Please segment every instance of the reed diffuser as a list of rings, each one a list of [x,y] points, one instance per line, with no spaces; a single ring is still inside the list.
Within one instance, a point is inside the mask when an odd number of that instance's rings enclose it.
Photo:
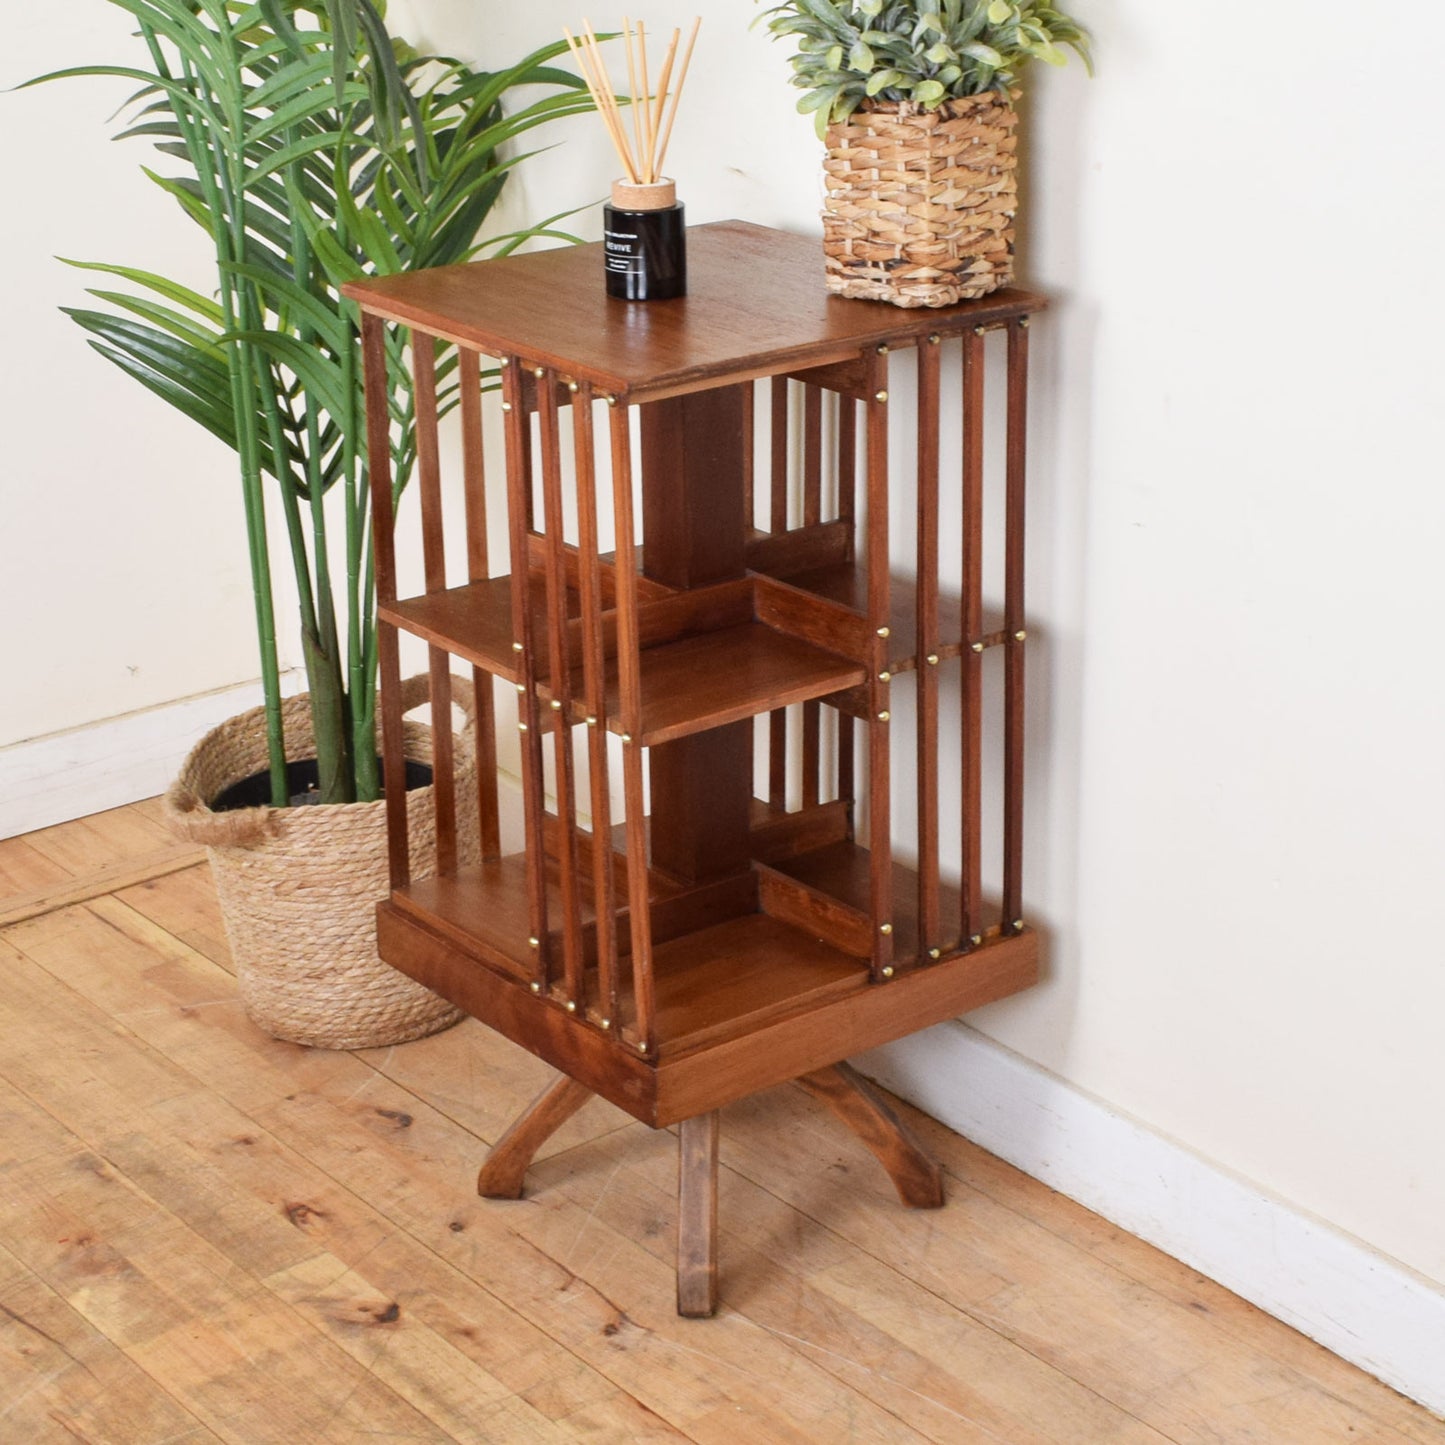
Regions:
[[[635,27],[624,17],[622,36],[625,44],[630,97],[631,135],[622,115],[621,102],[608,77],[597,37],[588,21],[580,38],[563,31],[625,172],[612,186],[610,203],[604,207],[604,271],[608,295],[632,301],[664,300],[681,296],[686,292],[684,206],[677,200],[675,182],[661,174],[700,25],[700,17],[694,21],[674,87],[672,82],[682,32],[674,28],[654,93],[650,83],[645,26],[640,20]]]

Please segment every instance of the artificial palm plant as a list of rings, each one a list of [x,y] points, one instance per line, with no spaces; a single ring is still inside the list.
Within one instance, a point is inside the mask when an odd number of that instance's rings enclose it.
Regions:
[[[243,493],[266,709],[271,802],[283,807],[289,794],[266,512],[270,478],[280,505],[300,606],[300,636],[312,707],[322,803],[376,799],[376,646],[357,312],[338,292],[348,279],[463,261],[486,249],[504,252],[555,223],[477,243],[476,238],[519,158],[511,143],[536,126],[591,105],[579,79],[547,63],[564,49],[561,41],[495,73],[415,52],[388,34],[381,0],[110,0],[136,20],[149,65],[92,65],[40,77],[119,76],[140,85],[125,136],[148,138],[172,166],[148,173],[212,239],[217,269],[213,296],[135,267],[87,262],[132,288],[92,290],[105,309],[66,308],[101,354],[236,450]],[[392,341],[393,476],[399,494],[415,460],[410,374]],[[443,409],[455,398],[454,359],[440,370]],[[521,85],[543,89],[511,113],[503,106]]]

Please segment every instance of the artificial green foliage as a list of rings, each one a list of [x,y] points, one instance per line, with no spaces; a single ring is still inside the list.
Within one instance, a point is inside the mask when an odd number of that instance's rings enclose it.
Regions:
[[[1033,59],[1060,66],[1067,60],[1062,46],[1071,47],[1089,65],[1088,37],[1082,28],[1048,0],[786,0],[758,16],[774,36],[792,41],[793,84],[806,91],[797,108],[814,116],[820,138],[831,121],[845,120],[867,101],[907,102],[924,111],[935,110],[947,100],[996,91],[1007,95],[1024,67]]]
[[[499,72],[480,72],[451,59],[421,56],[388,34],[378,0],[109,0],[134,17],[149,65],[91,65],[40,77],[120,76],[139,85],[124,137],[149,139],[163,159],[149,175],[212,240],[216,291],[207,296],[142,268],[75,262],[120,281],[89,292],[105,308],[66,308],[102,355],[234,449],[238,457],[265,692],[273,804],[287,803],[272,570],[266,521],[268,498],[278,500],[300,602],[300,637],[312,706],[324,802],[370,801],[380,794],[375,742],[377,657],[358,308],[338,295],[346,281],[507,252],[532,235],[577,239],[543,225],[476,244],[476,237],[519,159],[510,145],[531,129],[592,105],[580,80],[547,64],[566,48],[560,41]],[[394,491],[398,498],[415,467],[416,449],[410,373],[396,337],[388,339]],[[443,414],[457,402],[455,352],[438,362],[439,401]],[[525,85],[529,102],[510,112],[503,107]]]

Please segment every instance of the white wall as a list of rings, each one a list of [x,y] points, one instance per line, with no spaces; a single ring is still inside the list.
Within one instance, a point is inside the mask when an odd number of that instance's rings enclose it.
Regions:
[[[1445,692],[1437,668],[1445,510],[1436,430],[1445,381],[1442,347],[1440,110],[1424,44],[1382,39],[1378,61],[1337,80],[1359,7],[1321,0],[1261,83],[1228,41],[1205,45],[1196,9],[1132,0],[1077,0],[1097,35],[1101,75],[1091,84],[1077,67],[1040,76],[1027,119],[1027,270],[1058,304],[1036,328],[1031,481],[1031,789],[1026,893],[1029,916],[1048,931],[1047,981],[969,1022],[1030,1062],[1434,1281],[1445,1285],[1444,1016],[1437,876],[1445,862]],[[62,99],[5,98],[27,138],[10,160],[30,167],[35,223],[1,238],[30,347],[6,351],[9,463],[1,602],[35,604],[25,636],[8,628],[1,742],[233,681],[251,673],[234,501],[224,462],[106,371],[50,313],[79,283],[45,258],[54,250],[148,259],[177,229],[164,210],[142,210],[131,157],[104,150],[104,103],[72,87]],[[774,52],[738,0],[700,0],[705,33],[672,156],[693,221],[733,215],[799,230],[816,229],[818,150]],[[496,61],[542,41],[579,17],[572,3],[537,0],[520,14],[462,0],[414,0],[391,13],[420,40]],[[532,217],[600,196],[612,172],[595,126],[578,126],[567,146],[527,165],[513,204]],[[24,23],[14,74],[106,50],[50,14]],[[41,374],[62,371],[98,385],[89,434]],[[174,552],[201,539],[216,557],[175,570]],[[634,7],[660,26],[682,9],[657,3]]]
[[[113,285],[113,279],[70,269],[56,257],[119,263],[159,271],[207,290],[206,239],[138,169],[155,159],[145,142],[112,143],[113,113],[135,86],[126,82],[78,78],[0,97],[0,131],[10,206],[0,236],[7,343],[0,351],[0,415],[6,450],[0,485],[0,592],[7,618],[0,640],[0,747],[257,676],[239,491],[231,452],[143,390],[88,347],[85,336],[57,307],[87,305],[86,287]],[[70,65],[143,61],[124,13],[108,4],[13,7],[0,74],[3,87]]]

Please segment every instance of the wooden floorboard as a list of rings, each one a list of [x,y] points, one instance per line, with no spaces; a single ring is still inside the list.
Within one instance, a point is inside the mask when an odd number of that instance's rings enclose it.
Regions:
[[[407,1046],[345,1054],[269,1040],[241,1012],[208,872],[179,856],[152,802],[0,843],[0,1439],[157,1445],[173,1441],[718,1442],[935,1442],[939,1445],[1189,1445],[1223,1442],[1445,1445],[1445,1425],[1231,1294],[900,1105],[948,1171],[949,1204],[942,1211],[904,1211],[871,1156],[798,1088],[779,1089],[723,1111],[720,1219],[721,1309],[714,1321],[680,1321],[673,1309],[676,1141],[595,1100],[546,1144],[519,1202],[480,1201],[474,1175],[487,1147],[550,1076],[542,1064],[473,1022]]]

